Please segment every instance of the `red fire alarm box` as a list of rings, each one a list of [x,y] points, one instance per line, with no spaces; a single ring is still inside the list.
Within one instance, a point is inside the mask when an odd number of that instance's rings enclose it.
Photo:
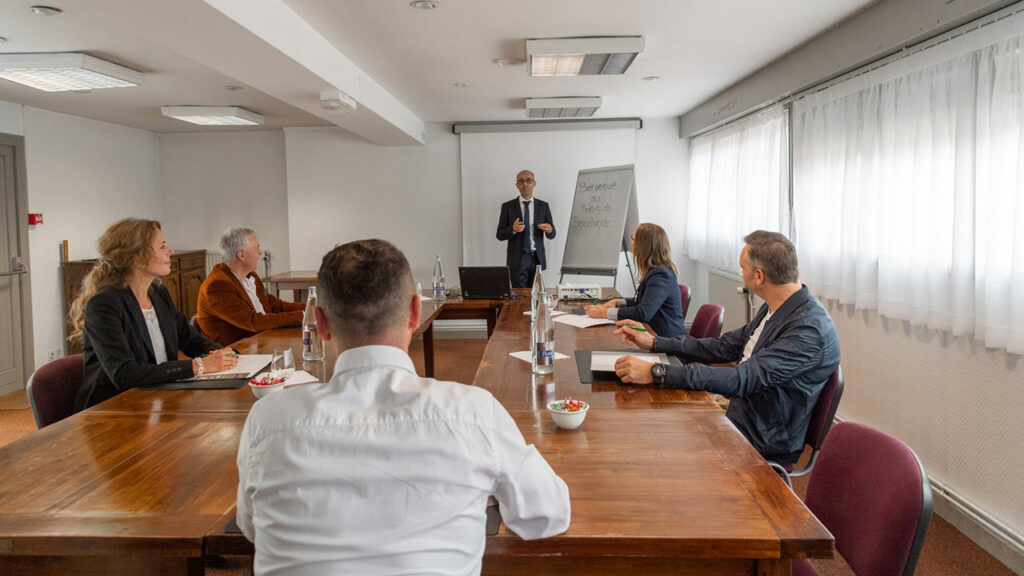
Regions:
[[[43,213],[28,213],[28,222],[31,226],[43,224]]]

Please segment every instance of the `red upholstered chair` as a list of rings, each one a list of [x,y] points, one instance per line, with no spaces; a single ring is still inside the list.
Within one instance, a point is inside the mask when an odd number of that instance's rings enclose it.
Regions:
[[[82,354],[75,354],[48,363],[38,369],[29,379],[26,385],[26,392],[39,429],[72,415],[74,401],[83,381],[84,358]]]
[[[913,451],[899,440],[861,424],[844,422],[836,425],[825,440],[817,463],[810,477],[805,502],[808,507],[834,536],[837,550],[858,576],[912,576],[932,514],[932,496],[927,475]],[[794,560],[792,572],[793,576],[817,576],[818,572],[808,560]]]
[[[724,307],[720,305],[710,303],[701,305],[696,314],[693,322],[690,328],[688,335],[696,338],[714,338],[720,336],[721,331],[724,320]]]
[[[691,295],[690,290],[688,286],[683,284],[679,284],[679,288],[680,292],[681,300],[682,317],[685,320],[688,310],[690,303]]]
[[[793,469],[796,463],[784,466],[790,476],[802,476],[811,472],[825,439],[831,428],[843,393],[844,381],[841,367],[837,367],[836,371],[828,379],[813,410],[805,438],[805,446],[810,446],[812,450],[811,456],[806,466],[797,470]]]

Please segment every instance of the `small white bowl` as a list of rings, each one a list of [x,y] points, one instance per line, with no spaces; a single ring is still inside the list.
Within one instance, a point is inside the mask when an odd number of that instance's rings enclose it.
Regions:
[[[551,414],[553,420],[558,427],[565,429],[574,429],[578,427],[582,424],[589,409],[589,404],[583,401],[583,408],[577,411],[569,412],[558,410],[556,407],[562,404],[565,400],[558,400],[548,404],[548,409]]]
[[[256,398],[261,398],[272,392],[275,392],[284,389],[284,381],[275,384],[265,385],[261,385],[255,384],[250,380],[249,385],[253,393]]]

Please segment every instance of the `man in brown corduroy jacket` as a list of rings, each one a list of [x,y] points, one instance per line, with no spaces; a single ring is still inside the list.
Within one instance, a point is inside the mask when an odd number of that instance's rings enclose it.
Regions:
[[[213,268],[201,286],[198,298],[197,324],[202,333],[209,338],[224,345],[229,345],[239,340],[268,329],[301,325],[305,304],[286,302],[266,293],[263,283],[255,272],[261,253],[258,238],[253,230],[246,228],[234,228],[221,238],[224,261]]]

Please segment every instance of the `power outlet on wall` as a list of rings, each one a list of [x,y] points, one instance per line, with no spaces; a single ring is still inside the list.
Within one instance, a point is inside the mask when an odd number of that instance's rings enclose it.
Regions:
[[[63,352],[61,348],[56,348],[49,351],[48,357],[48,361],[53,361],[58,359],[63,356]]]

